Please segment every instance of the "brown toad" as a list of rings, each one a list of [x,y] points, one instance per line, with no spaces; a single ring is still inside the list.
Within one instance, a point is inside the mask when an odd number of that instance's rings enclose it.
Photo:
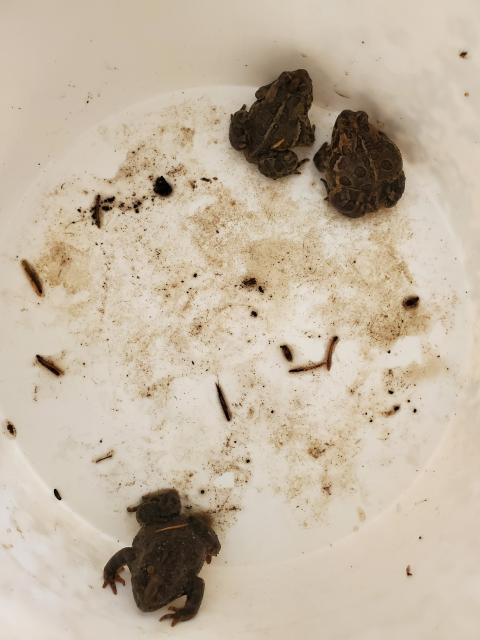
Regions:
[[[248,161],[257,165],[259,170],[263,175],[275,179],[297,172],[301,163],[291,147],[300,146],[311,146],[314,141],[314,126],[309,122],[308,113],[313,99],[311,78],[306,70],[301,69],[291,72],[282,72],[275,81],[258,89],[255,94],[257,99],[249,109],[245,105],[231,116],[229,135],[230,142],[235,149],[243,151]]]
[[[135,601],[139,609],[146,612],[157,610],[184,595],[188,596],[182,608],[169,607],[174,612],[163,615],[161,620],[170,619],[172,626],[179,622],[189,620],[197,614],[203,597],[204,582],[198,575],[205,561],[209,563],[212,556],[216,556],[220,550],[220,544],[216,535],[203,518],[197,515],[185,516],[181,515],[181,504],[178,492],[174,489],[167,489],[143,496],[140,505],[128,510],[136,512],[136,517],[141,527],[134,539],[132,545],[119,551],[109,560],[104,569],[104,588],[109,585],[116,595],[116,582],[125,583],[118,573],[126,563],[131,573],[132,589]]]
[[[402,167],[402,159],[399,149],[386,135],[369,123],[367,113],[360,111],[343,110],[338,116],[333,129],[331,143],[324,143],[314,157],[314,162],[318,170],[325,174],[325,182],[328,194],[328,199],[337,210],[349,217],[355,218],[383,207],[393,207],[402,196],[405,186],[405,177]]]

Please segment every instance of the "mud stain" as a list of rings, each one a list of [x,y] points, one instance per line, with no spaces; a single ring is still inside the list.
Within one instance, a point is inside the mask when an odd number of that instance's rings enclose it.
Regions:
[[[89,271],[89,256],[87,252],[79,249],[63,240],[61,235],[57,236],[58,232],[54,235],[58,238],[48,243],[45,251],[38,261],[38,266],[44,280],[51,287],[63,287],[69,294],[75,294],[82,290],[88,289],[91,281],[91,277]]]

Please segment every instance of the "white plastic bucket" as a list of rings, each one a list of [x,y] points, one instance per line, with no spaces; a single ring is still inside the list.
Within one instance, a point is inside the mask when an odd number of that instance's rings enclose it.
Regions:
[[[426,639],[478,639],[480,626],[478,430],[479,166],[480,6],[472,0],[425,2],[271,2],[59,2],[4,3],[0,10],[2,99],[1,104],[1,291],[0,638],[152,638],[171,633],[180,638],[323,638],[327,640]],[[312,161],[302,167],[301,175],[271,182],[228,145],[229,114],[254,99],[255,88],[297,68],[307,68],[313,80],[316,141],[307,158],[327,139],[341,109],[361,109],[400,146],[405,164],[406,192],[396,207],[354,220],[342,217],[324,201],[325,191]],[[135,608],[129,581],[116,597],[102,587],[102,567],[117,549],[130,544],[138,526],[126,509],[149,490],[177,486],[187,507],[211,510],[223,550],[202,573],[207,587],[198,617],[173,629]],[[319,360],[332,334],[339,337],[332,368],[292,376],[278,346],[288,342],[300,362]],[[90,206],[97,192],[117,198],[101,229],[91,225]],[[20,259],[31,260],[43,278],[46,294],[38,299],[20,268]],[[165,174],[175,189],[168,201],[153,196],[152,178]],[[38,353],[54,358],[66,372],[58,379],[35,362]],[[214,389],[219,380],[234,415],[226,422]],[[402,308],[402,298],[413,293],[421,298],[414,313]],[[255,277],[257,287],[243,287],[242,280]]]

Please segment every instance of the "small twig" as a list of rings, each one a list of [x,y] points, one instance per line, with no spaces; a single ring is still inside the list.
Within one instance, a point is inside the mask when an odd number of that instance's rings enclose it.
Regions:
[[[38,296],[43,296],[43,286],[40,277],[35,269],[26,259],[21,260],[21,265],[23,269],[28,278],[31,285]]]
[[[287,344],[283,344],[279,346],[283,354],[287,361],[291,362],[293,359],[293,354],[290,348]]]
[[[332,358],[335,347],[339,339],[338,336],[333,336],[328,344],[326,354],[324,359],[320,362],[314,363],[310,363],[289,369],[289,373],[297,373],[314,370],[325,366],[329,372],[332,365]]]
[[[91,216],[94,224],[100,229],[102,225],[101,212],[101,198],[100,194],[97,194],[95,198],[94,204],[91,210],[92,212],[92,216]]]
[[[112,458],[114,454],[114,452],[115,451],[111,450],[104,455],[100,457],[93,460],[94,463],[98,464],[98,463],[110,458]]]
[[[50,359],[44,357],[38,354],[36,356],[36,361],[41,365],[47,369],[56,376],[60,376],[64,375],[64,371],[55,363]]]
[[[331,339],[327,349],[326,360],[325,359],[327,370],[328,371],[330,371],[332,364],[332,359],[334,350],[337,343],[339,339],[338,336],[333,336]]]
[[[295,367],[290,369],[289,370],[290,373],[297,373],[302,372],[309,371],[326,366],[326,361],[321,361],[323,362],[311,363]]]
[[[184,528],[188,526],[188,523],[180,523],[182,524],[172,525],[155,530],[155,533],[171,530],[179,529],[180,528]]]
[[[227,421],[230,421],[232,417],[232,414],[224,395],[221,387],[219,383],[217,381],[216,386],[217,392],[220,404],[222,408],[224,414]]]

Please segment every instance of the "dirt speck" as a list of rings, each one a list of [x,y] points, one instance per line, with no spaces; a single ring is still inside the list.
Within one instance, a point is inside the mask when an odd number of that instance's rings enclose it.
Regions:
[[[311,444],[308,448],[308,453],[312,458],[317,459],[321,457],[326,451],[327,449],[327,445],[323,445],[322,443],[316,442]]]
[[[192,144],[195,133],[195,130],[189,127],[181,127],[178,138],[181,146],[188,146]]]
[[[186,168],[184,164],[182,163],[178,163],[166,172],[166,174],[170,177],[180,176],[184,176],[186,173]]]
[[[399,411],[401,407],[399,406],[401,405],[393,405],[390,409],[383,411],[382,414],[383,416],[388,417],[393,415]]]

